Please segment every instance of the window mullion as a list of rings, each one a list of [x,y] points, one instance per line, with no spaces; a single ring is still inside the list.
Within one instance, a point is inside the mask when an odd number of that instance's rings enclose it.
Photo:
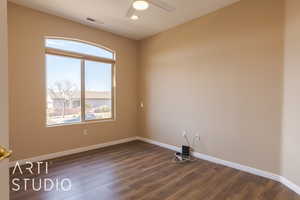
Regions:
[[[111,64],[111,118],[114,119],[115,119],[115,114],[116,116],[115,109],[116,105],[115,102],[115,98],[116,84],[116,80],[115,73],[116,75],[115,69],[116,71],[115,66],[115,64]]]
[[[81,121],[83,122],[87,121],[85,119],[85,61],[83,58],[81,61]]]

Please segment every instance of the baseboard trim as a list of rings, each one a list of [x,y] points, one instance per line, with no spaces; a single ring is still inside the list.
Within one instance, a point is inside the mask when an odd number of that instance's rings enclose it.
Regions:
[[[300,186],[297,185],[292,182],[286,178],[285,177],[281,177],[281,178],[280,182],[287,187],[295,192],[299,195],[300,195]]]
[[[162,147],[175,151],[180,151],[180,147],[178,147],[176,146],[163,143],[150,139],[141,137],[137,137],[137,141],[138,140],[152,144]]]
[[[205,160],[216,163],[222,165],[232,168],[249,173],[266,178],[276,181],[278,181],[280,180],[280,176],[276,174],[262,170],[247,166],[236,163],[229,161],[224,160],[214,157],[200,153],[196,152],[193,152],[193,156],[194,156],[197,158]]]
[[[208,161],[225,166],[232,168],[252,174],[269,179],[282,183],[284,185],[295,192],[300,195],[300,187],[297,185],[293,183],[284,177],[281,176],[273,173],[258,169],[244,165],[228,161],[218,158],[204,154],[197,152],[193,152],[193,156],[200,159]],[[163,143],[150,139],[141,137],[137,137],[138,140],[163,147],[174,151],[180,151],[180,147],[179,147],[172,145]]]
[[[26,164],[26,162],[35,162],[48,160],[56,158],[74,154],[84,152],[91,150],[98,149],[106,147],[115,145],[129,142],[137,140],[137,138],[135,137],[131,137],[127,138],[118,140],[110,141],[112,142],[102,143],[85,147],[82,147],[64,151],[53,153],[48,154],[30,158],[25,159],[16,161],[12,161],[9,163],[9,167],[14,167],[17,162],[21,165]]]
[[[208,161],[225,166],[250,173],[256,175],[266,178],[271,179],[276,181],[280,181],[280,176],[272,173],[257,169],[247,166],[232,162],[224,160],[211,156],[197,152],[192,152],[193,156],[200,159]],[[138,137],[139,140],[156,145],[172,150],[176,151],[180,151],[180,147],[179,147],[172,145],[166,144],[149,139],[140,137]]]

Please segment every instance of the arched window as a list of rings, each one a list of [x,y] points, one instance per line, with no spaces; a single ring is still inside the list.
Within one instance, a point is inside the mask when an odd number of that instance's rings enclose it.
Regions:
[[[109,49],[89,43],[71,39],[51,38],[45,38],[46,67],[47,103],[47,124],[48,126],[78,123],[93,122],[103,120],[114,119],[114,76],[115,53]]]
[[[46,47],[49,48],[57,49],[65,51],[73,52],[75,53],[87,55],[99,57],[101,58],[114,59],[114,53],[111,51],[102,47],[100,47],[93,45],[87,43],[81,42],[75,40],[55,39],[49,38],[47,39],[46,40]]]

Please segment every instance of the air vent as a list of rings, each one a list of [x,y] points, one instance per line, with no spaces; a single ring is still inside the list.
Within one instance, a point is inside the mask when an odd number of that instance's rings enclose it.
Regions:
[[[89,17],[85,19],[88,20],[86,21],[93,23],[97,22],[96,21],[95,19]]]

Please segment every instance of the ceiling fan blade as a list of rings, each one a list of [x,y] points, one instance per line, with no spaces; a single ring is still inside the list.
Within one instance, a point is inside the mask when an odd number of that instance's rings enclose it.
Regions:
[[[166,11],[171,12],[175,10],[176,10],[175,7],[172,6],[166,3],[161,0],[146,0],[153,5],[162,9]]]
[[[130,18],[134,13],[135,11],[133,7],[131,5],[126,14],[126,17]]]

